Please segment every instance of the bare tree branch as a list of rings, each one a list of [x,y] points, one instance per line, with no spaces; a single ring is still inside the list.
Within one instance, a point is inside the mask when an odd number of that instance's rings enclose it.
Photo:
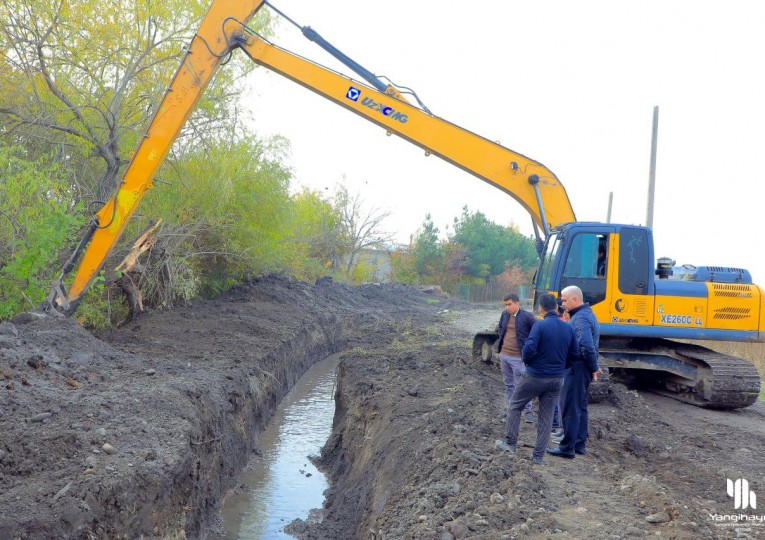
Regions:
[[[344,272],[347,278],[358,263],[359,255],[363,249],[381,246],[392,241],[393,235],[381,229],[383,222],[392,214],[388,211],[384,211],[373,206],[365,212],[363,199],[358,192],[351,195],[345,185],[341,184],[337,188],[335,196],[335,203],[339,211],[341,219],[341,227],[345,240],[345,252],[348,258],[345,265]]]

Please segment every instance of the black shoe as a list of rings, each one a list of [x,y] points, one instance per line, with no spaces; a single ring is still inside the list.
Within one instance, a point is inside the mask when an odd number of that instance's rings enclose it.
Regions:
[[[575,450],[575,453],[581,455],[586,455],[586,450],[584,449],[580,450],[579,449]]]
[[[510,444],[503,440],[495,440],[495,447],[502,450],[512,453],[516,453],[517,445],[515,444]]]
[[[560,448],[547,448],[547,453],[554,456],[561,457],[569,459],[573,459],[576,455],[573,453],[567,453],[560,450]]]

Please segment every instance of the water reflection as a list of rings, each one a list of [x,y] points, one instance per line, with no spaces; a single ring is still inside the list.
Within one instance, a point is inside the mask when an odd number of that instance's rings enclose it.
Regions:
[[[283,400],[265,431],[261,434],[257,448],[262,454],[253,458],[241,476],[239,484],[247,486],[245,490],[226,497],[222,511],[225,538],[243,540],[293,538],[283,532],[283,528],[295,518],[306,519],[311,509],[322,508],[323,492],[328,486],[325,476],[307,459],[308,455],[317,455],[330,435],[335,408],[333,397],[338,355],[333,355],[311,367],[296,384]]]

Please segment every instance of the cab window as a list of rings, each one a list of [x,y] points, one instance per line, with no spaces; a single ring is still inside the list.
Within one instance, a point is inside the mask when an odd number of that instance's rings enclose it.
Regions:
[[[583,291],[584,300],[592,305],[596,304],[604,300],[606,295],[606,268],[607,262],[605,258],[608,236],[603,234],[587,233],[578,233],[570,241],[561,282],[561,289],[571,285],[576,285]]]
[[[552,289],[551,282],[553,269],[555,265],[555,261],[559,244],[558,243],[558,235],[552,235],[548,240],[546,244],[545,251],[543,255],[543,261],[535,283],[535,289],[544,292]]]
[[[620,239],[619,270],[619,278],[618,283],[620,291],[625,294],[643,295],[648,294],[648,285],[651,281],[652,264],[648,261],[650,254],[648,232],[644,229],[625,227],[621,230]]]
[[[579,278],[594,278],[598,277],[598,248],[601,244],[601,235],[589,234],[577,234],[572,241],[564,272],[564,277]]]

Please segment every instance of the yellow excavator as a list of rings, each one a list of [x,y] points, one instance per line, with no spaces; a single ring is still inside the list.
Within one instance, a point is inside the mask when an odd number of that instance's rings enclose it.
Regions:
[[[760,390],[760,375],[750,362],[701,347],[672,340],[765,341],[764,294],[744,268],[701,267],[675,272],[673,260],[654,258],[652,231],[645,227],[607,223],[577,222],[568,195],[557,177],[542,164],[436,116],[420,103],[416,95],[388,84],[332,46],[310,27],[301,27],[303,34],[343,63],[363,80],[351,78],[276,46],[246,26],[256,12],[266,6],[296,24],[273,5],[263,0],[213,0],[114,195],[98,212],[52,289],[47,306],[71,314],[102,266],[127,223],[136,210],[170,148],[210,80],[226,58],[238,48],[258,64],[276,72],[418,146],[502,190],[523,206],[531,215],[539,246],[540,264],[534,280],[535,299],[543,292],[558,293],[568,285],[579,285],[601,324],[600,359],[614,375],[634,380],[689,403],[712,408],[743,408],[757,401]],[[489,362],[495,335],[489,332],[476,335],[472,352],[479,358]],[[76,267],[76,271],[67,291],[63,279]]]

